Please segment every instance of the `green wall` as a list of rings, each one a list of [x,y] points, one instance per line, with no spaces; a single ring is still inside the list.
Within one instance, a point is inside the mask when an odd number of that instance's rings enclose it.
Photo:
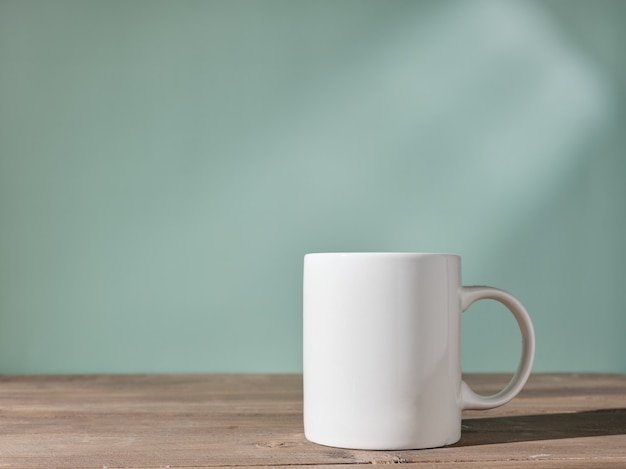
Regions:
[[[63,372],[300,372],[302,256],[307,252],[352,250],[445,251],[463,255],[465,284],[489,284],[510,290],[525,303],[535,322],[538,344],[535,371],[626,371],[626,311],[622,294],[626,283],[626,55],[626,2],[424,1],[0,1],[0,373]],[[507,371],[516,365],[520,347],[515,322],[501,307],[481,302],[464,315],[464,368],[468,371]]]

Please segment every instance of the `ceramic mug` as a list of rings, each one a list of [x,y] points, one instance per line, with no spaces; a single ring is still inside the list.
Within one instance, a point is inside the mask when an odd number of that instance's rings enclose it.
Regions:
[[[503,405],[520,392],[530,374],[535,350],[534,330],[528,313],[517,299],[503,290],[484,286],[461,286],[461,259],[457,255],[421,253],[315,253],[305,255],[303,285],[303,341],[304,427],[306,438],[314,443],[343,448],[387,450],[432,448],[456,443],[461,437],[461,411],[467,409],[488,409]],[[491,299],[501,302],[512,312],[521,330],[522,342],[521,360],[514,376],[503,390],[491,396],[477,395],[461,378],[461,314],[476,300]]]

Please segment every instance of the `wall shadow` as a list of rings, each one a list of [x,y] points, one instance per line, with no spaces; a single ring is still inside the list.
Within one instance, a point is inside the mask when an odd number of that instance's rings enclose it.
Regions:
[[[626,409],[603,409],[599,410],[568,413],[546,414],[483,418],[464,419],[462,423],[462,436],[460,441],[453,446],[460,447],[519,442],[601,436],[626,434]]]

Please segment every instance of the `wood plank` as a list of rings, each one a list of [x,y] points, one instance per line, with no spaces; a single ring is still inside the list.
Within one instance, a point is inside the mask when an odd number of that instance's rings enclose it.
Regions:
[[[302,384],[300,375],[113,375],[77,376],[0,376],[0,467],[32,468],[51,467],[109,468],[126,467],[308,466],[367,465],[385,463],[401,463],[423,467],[516,467],[583,467],[581,461],[599,467],[626,467],[626,375],[533,375],[523,393],[506,407],[483,412],[466,412],[462,440],[454,446],[430,450],[408,451],[356,451],[319,446],[304,440],[302,425]],[[470,375],[465,378],[478,392],[496,392],[508,379],[503,375]]]

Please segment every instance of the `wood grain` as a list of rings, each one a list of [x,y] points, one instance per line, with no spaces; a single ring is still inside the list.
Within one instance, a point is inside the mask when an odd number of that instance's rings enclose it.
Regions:
[[[454,446],[420,451],[358,451],[319,446],[305,440],[302,425],[302,375],[140,375],[0,376],[0,467],[23,468],[66,467],[83,468],[246,467],[272,466],[331,467],[350,464],[354,468],[367,465],[400,463],[420,467],[458,467],[469,468],[626,467],[626,375],[570,374],[532,375],[524,391],[507,406],[488,411],[464,413],[462,440]],[[496,392],[509,378],[504,375],[470,375],[465,378],[480,393]]]

